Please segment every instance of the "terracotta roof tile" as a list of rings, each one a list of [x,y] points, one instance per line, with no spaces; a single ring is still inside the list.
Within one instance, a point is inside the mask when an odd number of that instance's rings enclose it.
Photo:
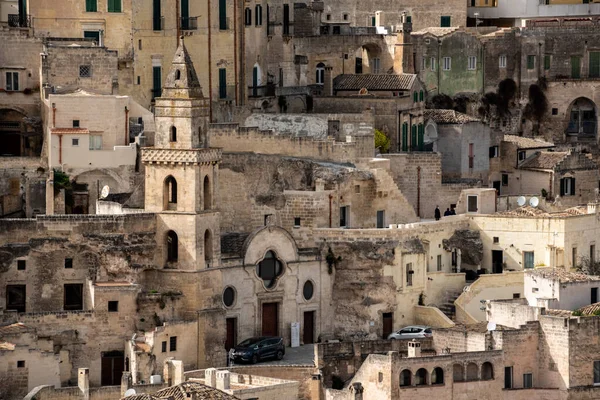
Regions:
[[[7,342],[0,342],[0,351],[13,351],[15,348],[15,344],[14,344]]]
[[[521,149],[527,149],[546,148],[553,147],[556,146],[552,143],[544,141],[540,139],[529,138],[520,136],[512,135],[504,135],[503,141],[517,144],[517,147]]]
[[[172,386],[158,391],[150,395],[144,394],[130,396],[125,399],[130,400],[155,400],[172,398],[172,400],[187,400],[192,397],[191,394],[195,394],[195,398],[198,400],[235,400],[239,398],[222,391],[197,382],[191,382],[187,381],[175,386]]]
[[[559,163],[565,159],[569,152],[538,152],[537,154],[530,158],[524,161],[518,168],[525,169],[543,169],[550,170],[555,168]]]
[[[579,311],[584,315],[596,315],[596,313],[600,311],[600,303],[594,303],[587,306],[583,307],[578,310]]]
[[[557,280],[562,283],[569,282],[578,282],[599,281],[600,277],[596,276],[589,275],[582,273],[569,271],[564,268],[556,268],[545,267],[541,268],[535,268],[530,270],[526,270],[526,274],[532,275],[543,278],[548,279]]]
[[[431,119],[438,124],[462,124],[472,122],[480,122],[480,120],[472,116],[451,110],[445,109],[428,109],[424,110],[424,120]]]
[[[88,134],[90,133],[88,129],[86,128],[52,128],[51,131],[52,134]]]
[[[334,90],[354,90],[358,91],[364,88],[375,91],[378,90],[387,90],[406,91],[411,89],[416,78],[416,74],[343,74],[336,77],[333,82]]]
[[[439,37],[444,36],[453,32],[459,29],[458,27],[429,27],[418,31],[412,32],[412,35],[421,35],[430,34],[434,36]]]

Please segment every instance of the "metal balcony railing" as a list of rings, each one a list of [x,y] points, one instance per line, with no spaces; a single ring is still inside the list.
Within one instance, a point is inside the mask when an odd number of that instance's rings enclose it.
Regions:
[[[197,30],[198,28],[198,17],[181,17],[180,20],[180,25],[182,30],[187,30],[185,31],[193,30]]]
[[[165,21],[164,17],[159,17],[161,18],[153,18],[153,30],[156,31],[161,31],[165,29]]]
[[[275,84],[266,84],[268,85],[256,86],[250,86],[248,87],[249,91],[249,95],[247,95],[251,98],[270,97],[275,96],[275,91],[276,87]]]
[[[8,14],[8,26],[11,27],[31,27],[31,21],[32,19],[30,15]]]

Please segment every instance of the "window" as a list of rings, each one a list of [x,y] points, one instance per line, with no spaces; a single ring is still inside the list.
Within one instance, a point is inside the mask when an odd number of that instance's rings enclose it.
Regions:
[[[437,65],[436,59],[435,57],[431,57],[430,62],[430,67],[431,71],[436,71],[436,63]]]
[[[502,186],[508,186],[508,174],[502,174]]]
[[[444,373],[442,368],[438,367],[435,367],[431,375],[431,384],[434,385],[440,385],[444,384]]]
[[[427,370],[423,368],[421,368],[416,372],[415,377],[415,382],[416,386],[420,386],[428,384],[427,380],[428,376]]]
[[[425,91],[421,90],[419,92],[419,101],[422,102],[424,101],[424,92]]]
[[[442,255],[437,255],[437,272],[442,271]]]
[[[331,20],[331,14],[326,14],[326,20],[329,21]]]
[[[513,367],[505,367],[504,370],[504,388],[507,389],[511,389],[513,386]]]
[[[108,0],[108,12],[115,12],[119,13],[123,11],[122,10],[121,0]]]
[[[400,375],[400,386],[402,387],[411,386],[412,382],[411,383],[412,374],[410,370],[406,369],[402,371]]]
[[[178,262],[178,235],[171,229],[167,234],[166,242],[167,246],[167,262]]]
[[[83,310],[83,284],[64,284],[64,310],[68,311],[71,310]]]
[[[97,0],[86,0],[86,12],[97,12]]]
[[[79,76],[87,78],[92,76],[92,70],[91,65],[80,65],[79,68]]]
[[[161,7],[161,0],[153,0],[153,30],[156,31],[161,31],[163,28],[162,23],[163,21]]]
[[[376,220],[376,227],[379,229],[381,229],[385,227],[385,211],[383,210],[379,210],[377,211]]]
[[[443,60],[443,69],[444,71],[448,71],[451,70],[451,57],[444,57]]]
[[[566,196],[575,195],[575,178],[562,178],[560,181],[560,195],[562,196]]]
[[[413,100],[414,102],[418,102],[418,92],[413,92]]]
[[[324,80],[325,64],[323,63],[318,63],[316,67],[316,84],[324,84]]]
[[[551,113],[553,115],[558,115],[558,108],[552,108]]]
[[[171,126],[170,128],[170,132],[169,141],[172,142],[176,142],[177,140],[177,129],[175,126]]]
[[[408,152],[408,123],[404,122],[402,126],[402,151],[406,152],[407,150]]]
[[[499,244],[499,237],[493,237],[493,243],[495,244]]]
[[[590,262],[593,263],[595,262],[595,244],[591,244],[593,245],[590,245],[590,254],[589,259],[590,257]]]
[[[469,167],[470,169],[474,168],[474,144],[472,143],[470,143],[468,149],[469,147],[468,160]]]
[[[481,379],[484,380],[493,380],[494,378],[493,365],[489,362],[485,362],[482,364],[481,371]]]
[[[518,160],[519,162],[525,160],[526,158],[526,151],[519,151],[518,154]]]
[[[262,279],[264,284],[266,288],[272,288],[275,286],[277,279],[283,272],[283,264],[277,258],[273,251],[267,251],[263,260],[257,264],[257,275]]]
[[[477,212],[478,210],[478,196],[467,196],[467,211],[470,212]]]
[[[153,80],[152,99],[153,101],[156,97],[160,97],[162,92],[162,78],[161,67],[159,66],[153,66]]]
[[[410,16],[406,16],[406,23],[412,23],[412,16],[408,15]]]
[[[441,16],[441,22],[440,26],[443,27],[451,27],[451,17],[449,16]]]
[[[7,72],[6,75],[6,83],[5,87],[6,91],[18,91],[19,89],[19,73],[17,72]]]
[[[523,254],[523,264],[525,269],[530,269],[534,268],[534,252],[530,251],[524,251]]]
[[[513,299],[519,299],[521,295],[519,294],[521,293],[513,293]]]
[[[18,360],[17,363],[17,368],[25,368],[25,361],[23,360]]]
[[[343,20],[346,21],[348,20],[348,14],[345,14],[344,12],[343,16]]]
[[[596,51],[594,52],[589,52],[589,77],[592,78],[599,78],[600,76],[600,52]]]
[[[313,281],[306,281],[303,287],[303,296],[305,300],[309,300],[312,299],[314,292],[314,286],[312,282]]]
[[[262,7],[260,4],[255,6],[255,25],[257,26],[261,26],[262,24]]]
[[[86,39],[90,39],[94,41],[98,44],[100,40],[100,32],[98,31],[84,31],[83,33],[83,37]]]
[[[169,351],[176,351],[177,349],[177,337],[175,336],[173,336],[169,338]]]
[[[532,377],[532,373],[525,373],[527,374],[523,374],[523,388],[527,389],[533,387]]]
[[[224,68],[220,68],[219,71],[219,98],[222,99],[226,99],[227,97],[227,78],[226,69]]]
[[[491,146],[489,149],[489,158],[497,158],[499,155],[499,147],[497,146]]]
[[[289,16],[290,13],[289,8],[289,4],[284,4],[283,9],[283,35],[289,35],[290,32],[289,27],[290,22],[289,21],[290,17]]]
[[[381,70],[380,69],[380,58],[373,58],[372,61],[372,73],[377,74],[379,74]]]
[[[22,313],[26,312],[26,285],[6,285],[6,309],[11,310]]]
[[[544,70],[550,70],[551,66],[551,55],[545,55],[544,58]]]
[[[571,69],[571,78],[576,79],[582,78],[581,77],[581,57],[577,56],[572,56],[570,57]]]
[[[72,146],[74,147],[78,147],[79,145],[79,139],[77,138],[72,138]]]
[[[360,185],[355,185],[355,192],[356,194],[360,194],[361,193],[361,189]]]
[[[72,269],[73,267],[73,259],[71,258],[65,258],[64,263],[64,268],[67,269]]]
[[[245,24],[246,26],[250,26],[252,23],[252,12],[250,8],[245,8],[245,12],[244,14],[245,16],[244,21],[245,19]]]
[[[507,56],[505,55],[500,55],[499,58],[499,68],[506,68],[507,62]]]
[[[412,268],[412,263],[408,263],[407,265],[406,263],[406,286],[412,286],[413,284],[413,276],[414,272]]]
[[[223,293],[223,302],[226,307],[231,307],[235,302],[235,290],[231,287],[226,287]]]
[[[90,135],[89,138],[89,150],[102,150],[102,136],[100,135]]]
[[[17,270],[26,270],[26,260],[17,260]]]
[[[421,70],[423,70],[424,71],[427,67],[427,59],[426,57],[422,57],[422,61]]]
[[[167,352],[167,343],[166,341],[162,341],[161,346],[161,352],[163,352],[163,353]]]
[[[376,26],[376,18],[375,16],[371,16],[371,26]]]
[[[342,206],[344,207],[340,207],[340,228],[349,226],[349,206]]]
[[[118,312],[118,301],[108,301],[108,312]]]
[[[535,67],[535,60],[536,56],[534,55],[528,55],[527,58],[527,69],[529,70],[533,70]]]
[[[577,265],[577,247],[573,247],[572,250],[572,266],[570,267],[575,268]]]
[[[294,226],[296,227],[300,227],[301,225],[301,218],[299,217],[295,217],[294,220]]]
[[[594,385],[600,385],[600,361],[594,361],[593,364],[593,381]]]
[[[458,382],[464,381],[465,377],[464,376],[464,366],[461,364],[454,364],[453,367],[453,381]]]
[[[469,56],[468,59],[468,70],[476,70],[477,58],[476,56]]]
[[[72,127],[75,128],[79,128],[80,126],[80,120],[73,120],[72,123]]]

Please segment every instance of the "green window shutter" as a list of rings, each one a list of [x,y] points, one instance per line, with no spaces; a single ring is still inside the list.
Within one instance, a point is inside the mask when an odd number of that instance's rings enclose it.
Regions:
[[[226,69],[224,68],[220,68],[219,71],[219,98],[222,99],[226,99],[227,97],[227,90],[226,73]]]
[[[590,52],[589,55],[589,77],[592,78],[600,78],[600,52]]]
[[[408,151],[408,124],[406,123],[405,122],[402,126],[402,151]]]
[[[224,30],[228,29],[227,28],[227,1],[225,0],[219,0],[219,29]]]
[[[371,18],[371,26],[376,26],[376,18],[377,17],[373,16]]]
[[[185,19],[189,18],[189,0],[181,0],[180,6],[181,8],[181,17]]]
[[[450,27],[451,25],[451,17],[449,16],[442,16],[441,18],[441,22],[440,26],[443,27]]]
[[[97,12],[97,0],[86,0],[86,12]]]
[[[579,79],[581,76],[580,72],[581,72],[580,60],[580,56],[572,56],[571,59],[571,78],[575,79]]]
[[[159,66],[154,66],[153,69],[153,83],[152,98],[160,97],[161,95],[162,80],[161,75],[161,67]]]
[[[161,7],[161,0],[153,0],[153,29],[154,31],[158,31],[162,30],[162,26],[161,22],[162,18]]]
[[[422,89],[419,93],[419,101],[422,102],[424,101],[424,93]]]
[[[108,12],[121,12],[121,0],[108,0]]]
[[[551,56],[549,55],[545,55],[544,60],[544,69],[546,70],[550,70],[551,64]]]
[[[411,150],[416,150],[417,148],[417,125],[412,125],[411,136]]]
[[[418,129],[418,147],[419,151],[424,151],[424,126],[423,124],[419,124]]]
[[[530,70],[534,69],[535,67],[535,55],[528,55],[527,58],[527,69]]]

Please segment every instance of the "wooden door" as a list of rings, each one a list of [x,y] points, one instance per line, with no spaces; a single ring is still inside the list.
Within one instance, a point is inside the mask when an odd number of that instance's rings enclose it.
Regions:
[[[314,343],[314,327],[315,311],[304,312],[303,335],[303,344],[310,344]]]
[[[263,303],[262,308],[262,336],[278,336],[278,303]]]
[[[227,351],[234,347],[237,343],[237,318],[226,318],[226,338],[225,347]]]
[[[503,252],[500,250],[493,250],[492,253],[492,272],[495,273],[502,273],[503,271]]]
[[[382,337],[383,339],[387,339],[388,335],[392,333],[393,331],[393,313],[383,313],[382,317],[383,319],[383,328]]]
[[[101,359],[101,386],[109,386],[120,385],[123,371],[124,369],[124,357],[123,352],[117,351],[113,351],[111,352],[103,353]]]

